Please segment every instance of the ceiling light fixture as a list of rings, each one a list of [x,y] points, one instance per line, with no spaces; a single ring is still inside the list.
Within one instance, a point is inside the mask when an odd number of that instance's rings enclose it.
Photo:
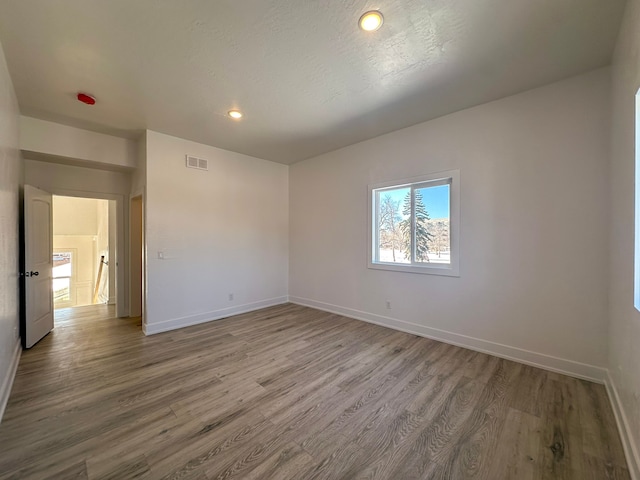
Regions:
[[[362,16],[361,16],[358,23],[360,28],[365,31],[375,31],[379,29],[382,25],[384,20],[382,13],[376,10],[365,12]]]
[[[237,120],[241,118],[242,118],[243,114],[238,110],[233,109],[235,110],[231,110],[228,112],[228,116],[232,118]]]

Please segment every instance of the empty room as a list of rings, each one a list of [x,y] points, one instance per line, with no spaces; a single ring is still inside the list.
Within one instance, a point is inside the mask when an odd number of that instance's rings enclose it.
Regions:
[[[640,479],[640,0],[385,0],[381,1],[293,0],[0,0],[0,479],[516,479]]]

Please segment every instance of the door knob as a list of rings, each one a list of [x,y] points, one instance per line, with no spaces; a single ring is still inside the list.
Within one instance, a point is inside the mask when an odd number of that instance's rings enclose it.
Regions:
[[[29,271],[31,272],[26,272],[24,275],[27,277],[34,276],[38,276],[39,274],[39,272],[37,271]]]

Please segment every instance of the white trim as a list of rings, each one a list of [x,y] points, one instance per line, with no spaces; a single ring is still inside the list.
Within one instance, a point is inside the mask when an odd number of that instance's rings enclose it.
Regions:
[[[164,321],[155,323],[143,323],[142,328],[145,335],[150,335],[195,325],[257,310],[268,307],[287,303],[288,296],[282,296],[255,302],[203,313]]]
[[[489,341],[401,320],[299,297],[289,296],[289,302],[318,309],[350,317],[356,319],[450,344],[551,371],[602,384],[605,380],[606,370],[605,368],[573,361]]]
[[[10,364],[7,373],[0,386],[0,423],[7,405],[11,390],[14,381],[22,351],[21,340],[18,337],[14,350]]]
[[[605,379],[605,385],[613,411],[622,442],[627,464],[630,474],[632,480],[640,480],[640,454],[638,446],[631,434],[632,430],[619,397],[617,389],[609,371],[607,371]]]
[[[635,173],[634,196],[634,263],[634,307],[640,312],[640,89],[635,94],[635,142],[634,161]]]

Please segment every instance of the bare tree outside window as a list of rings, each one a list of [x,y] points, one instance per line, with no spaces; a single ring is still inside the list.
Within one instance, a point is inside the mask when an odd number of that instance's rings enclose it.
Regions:
[[[380,235],[379,242],[381,248],[390,249],[392,253],[392,257],[393,263],[397,261],[397,252],[404,250],[404,244],[403,233],[401,227],[402,218],[400,214],[400,200],[394,200],[390,193],[382,196],[380,203],[379,222],[379,229]]]

